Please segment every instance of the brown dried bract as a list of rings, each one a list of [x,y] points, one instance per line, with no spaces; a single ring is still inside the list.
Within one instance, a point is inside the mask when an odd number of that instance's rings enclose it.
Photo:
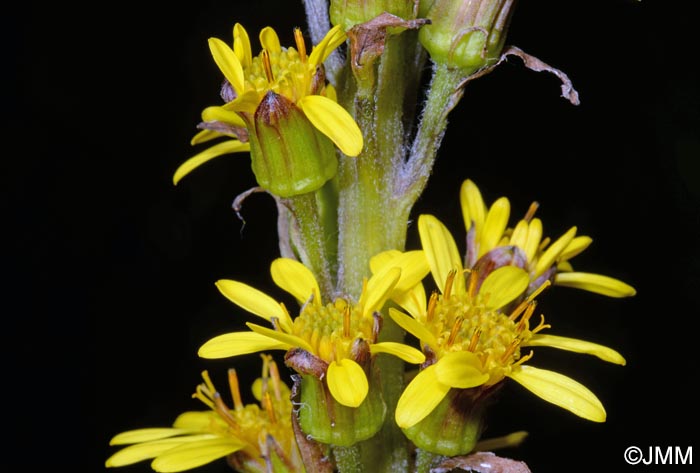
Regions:
[[[443,461],[436,467],[431,469],[429,473],[448,473],[455,470],[473,471],[479,473],[532,473],[529,468],[524,462],[496,456],[493,452],[478,452],[470,455],[449,458]]]
[[[427,19],[421,19],[405,20],[399,17],[385,12],[370,20],[364,23],[356,25],[347,32],[347,35],[350,40],[351,64],[352,68],[356,71],[374,63],[374,62],[383,52],[387,36],[392,33],[395,34],[406,29],[417,29],[431,21]],[[396,30],[388,31],[389,27]]]

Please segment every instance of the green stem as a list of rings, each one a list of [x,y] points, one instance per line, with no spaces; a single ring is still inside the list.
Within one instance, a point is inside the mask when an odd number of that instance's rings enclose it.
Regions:
[[[422,449],[417,449],[416,451],[415,468],[414,473],[429,473],[435,462],[439,457],[439,455],[428,452]]]
[[[338,473],[363,473],[365,470],[363,466],[362,457],[359,444],[347,447],[334,446],[332,448],[336,463]]]
[[[352,103],[348,108],[354,111],[355,118],[363,132],[365,143],[363,151],[357,158],[341,157],[339,169],[340,197],[339,208],[339,290],[357,298],[362,288],[363,278],[369,275],[369,259],[377,253],[390,249],[404,250],[408,215],[407,208],[394,198],[395,180],[401,168],[404,145],[404,104],[406,100],[407,86],[414,84],[401,78],[413,76],[415,62],[406,60],[406,50],[415,51],[415,35],[400,35],[387,38],[376,74],[368,73],[358,80]]]
[[[334,282],[331,269],[330,257],[334,252],[335,244],[333,238],[336,233],[335,228],[328,228],[331,220],[328,215],[329,209],[333,205],[328,205],[327,201],[330,197],[326,188],[330,184],[326,183],[321,189],[313,193],[303,194],[286,199],[285,202],[294,219],[293,226],[290,231],[301,260],[314,274],[319,284],[324,301],[330,299],[334,293]]]
[[[411,149],[409,158],[402,176],[404,180],[402,189],[405,205],[412,206],[424,190],[431,172],[447,126],[447,115],[462,98],[463,91],[460,85],[464,78],[465,72],[442,65],[434,65],[433,74],[419,127]]]

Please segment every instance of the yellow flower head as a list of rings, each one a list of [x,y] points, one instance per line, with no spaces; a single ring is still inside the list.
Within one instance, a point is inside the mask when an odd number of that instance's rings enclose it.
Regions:
[[[573,227],[552,243],[549,237],[543,238],[543,226],[541,220],[534,216],[538,206],[536,202],[531,205],[526,215],[512,228],[507,227],[510,214],[510,201],[505,197],[498,198],[488,209],[478,188],[471,180],[464,180],[460,193],[460,200],[465,227],[467,231],[467,246],[465,264],[469,269],[495,265],[512,264],[522,267],[528,272],[530,278],[529,291],[535,290],[544,280],[551,279],[555,285],[574,287],[612,297],[629,297],[636,293],[635,289],[622,281],[603,275],[573,271],[570,260],[582,252],[591,244],[592,240],[589,236],[577,235],[577,228]]]
[[[439,292],[434,292],[426,302],[422,285],[395,299],[411,316],[390,308],[390,315],[400,326],[418,338],[427,358],[423,368],[409,384],[399,400],[396,411],[396,423],[403,428],[410,428],[430,414],[452,389],[477,388],[485,391],[508,377],[515,380],[540,397],[587,419],[600,422],[605,420],[605,410],[595,395],[575,381],[561,374],[524,365],[533,353],[521,354],[521,348],[533,346],[546,346],[595,355],[606,361],[624,365],[625,359],[613,349],[580,340],[541,334],[542,329],[549,328],[542,319],[534,328],[530,329],[530,320],[536,308],[534,297],[549,285],[548,281],[522,301],[517,303],[528,287],[530,277],[524,270],[514,266],[504,266],[492,271],[483,280],[472,272],[467,279],[456,244],[446,227],[432,215],[420,215],[418,225],[421,242]]]
[[[343,406],[358,407],[367,395],[369,388],[367,373],[369,360],[375,353],[390,353],[412,363],[421,363],[426,359],[421,352],[406,345],[390,342],[377,342],[381,319],[378,312],[396,286],[413,286],[423,277],[415,268],[424,266],[422,252],[407,252],[403,258],[365,281],[364,288],[357,303],[341,297],[327,303],[321,300],[319,286],[311,271],[298,261],[287,258],[278,258],[271,264],[271,274],[276,284],[295,297],[302,307],[298,316],[292,320],[284,304],[258,290],[240,282],[222,279],[215,284],[224,296],[244,309],[272,323],[273,329],[250,323],[246,324],[253,332],[237,332],[220,335],[206,342],[199,350],[199,356],[206,358],[223,358],[266,350],[281,349],[287,351],[287,364],[302,374],[309,374],[325,380],[332,396]]]
[[[263,50],[257,56],[253,56],[248,33],[238,22],[233,29],[233,48],[218,38],[209,38],[209,47],[215,61],[225,78],[221,94],[226,103],[222,106],[210,106],[202,112],[202,130],[192,140],[192,144],[197,144],[221,137],[232,138],[213,146],[191,158],[179,167],[173,178],[175,184],[194,169],[213,158],[226,154],[251,150],[249,139],[254,138],[256,111],[273,96],[301,110],[314,127],[333,142],[347,156],[357,156],[363,148],[363,139],[361,131],[349,113],[337,103],[334,87],[326,83],[323,63],[333,50],[346,41],[346,35],[340,27],[333,27],[309,55],[300,29],[294,29],[296,47],[282,48],[277,32],[269,26],[260,31],[259,38]]]
[[[202,372],[204,382],[198,386],[193,396],[205,403],[211,409],[207,411],[190,411],[179,415],[171,428],[147,428],[123,432],[112,438],[110,445],[129,445],[110,457],[106,462],[106,467],[118,467],[152,459],[151,467],[157,472],[178,472],[192,469],[225,457],[233,464],[240,466],[239,471],[273,471],[275,465],[284,465],[287,471],[304,471],[300,454],[297,447],[291,422],[292,405],[290,399],[290,390],[280,379],[276,364],[269,355],[263,355],[262,377],[257,379],[251,388],[259,404],[243,404],[235,370],[229,370],[229,383],[234,409],[229,408],[215,388],[207,371]]]

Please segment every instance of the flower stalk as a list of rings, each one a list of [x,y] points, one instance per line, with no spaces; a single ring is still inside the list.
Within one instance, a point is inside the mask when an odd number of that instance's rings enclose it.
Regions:
[[[228,372],[235,406],[225,405],[206,372],[195,394],[211,411],[183,414],[172,427],[124,432],[112,441],[118,445],[132,444],[108,459],[107,467],[120,466],[151,458],[156,471],[182,471],[224,458],[232,469],[242,472],[390,473],[408,471],[423,473],[480,461],[483,447],[516,446],[525,434],[481,442],[485,418],[499,388],[510,381],[588,421],[604,422],[607,415],[602,402],[588,388],[563,374],[531,366],[532,348],[545,347],[592,355],[619,366],[627,363],[621,353],[600,344],[546,333],[551,327],[538,312],[536,299],[552,286],[572,287],[611,297],[633,297],[635,288],[612,277],[574,270],[570,261],[593,241],[573,227],[555,240],[544,236],[535,201],[517,223],[509,227],[510,203],[504,196],[487,206],[474,182],[465,179],[459,192],[466,237],[461,241],[432,213],[416,216],[421,249],[406,249],[413,208],[426,187],[448,126],[448,115],[461,102],[467,82],[487,74],[509,54],[518,54],[531,69],[555,71],[570,86],[566,75],[512,47],[503,52],[515,0],[303,0],[314,47],[308,50],[300,27],[294,30],[294,46],[284,47],[270,26],[259,31],[260,54],[254,55],[247,30],[236,22],[231,44],[215,37],[209,40],[210,51],[224,78],[220,93],[225,104],[206,107],[193,145],[224,139],[185,161],[172,176],[175,184],[208,161],[226,154],[249,152],[256,186],[235,201],[236,212],[249,192],[267,191],[277,203],[280,257],[271,258],[270,275],[275,284],[293,298],[293,307],[240,281],[219,279],[215,287],[232,303],[266,323],[246,322],[247,330],[216,335],[199,347],[198,356],[207,359],[234,358],[264,351],[280,351],[295,383],[290,391],[282,382],[271,355],[264,355],[263,377],[252,386],[259,405],[243,405],[235,371]],[[423,280],[430,275],[435,290],[427,291]]]

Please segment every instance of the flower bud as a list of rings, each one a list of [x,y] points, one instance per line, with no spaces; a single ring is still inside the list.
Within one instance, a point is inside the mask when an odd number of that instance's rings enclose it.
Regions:
[[[452,389],[431,413],[418,423],[408,428],[402,429],[407,438],[413,442],[417,447],[428,452],[449,457],[468,454],[474,449],[483,429],[483,420],[486,408],[488,394],[480,387],[471,389]]]
[[[312,375],[301,375],[298,404],[302,406],[298,412],[300,425],[304,433],[319,442],[339,446],[350,446],[358,442],[372,437],[379,431],[383,424],[387,408],[381,394],[381,387],[376,375],[369,378],[370,388],[367,396],[361,404],[355,408],[342,405],[329,393],[327,385],[324,380]]]
[[[347,31],[357,24],[364,23],[372,19],[385,12],[392,14],[404,19],[411,19],[415,18],[415,1],[411,0],[331,0],[330,5],[330,17],[333,25],[342,25],[343,30]]]
[[[259,185],[272,193],[281,197],[289,197],[315,191],[336,174],[337,168],[337,159],[335,147],[330,139],[322,133],[311,123],[302,110],[286,97],[269,90],[254,113],[253,124],[254,133],[250,133],[252,169]]]
[[[435,0],[421,6],[420,15],[431,20],[431,24],[423,26],[419,33],[419,40],[429,53],[433,62],[455,68],[464,69],[470,74],[497,61],[502,51],[515,0]]]

